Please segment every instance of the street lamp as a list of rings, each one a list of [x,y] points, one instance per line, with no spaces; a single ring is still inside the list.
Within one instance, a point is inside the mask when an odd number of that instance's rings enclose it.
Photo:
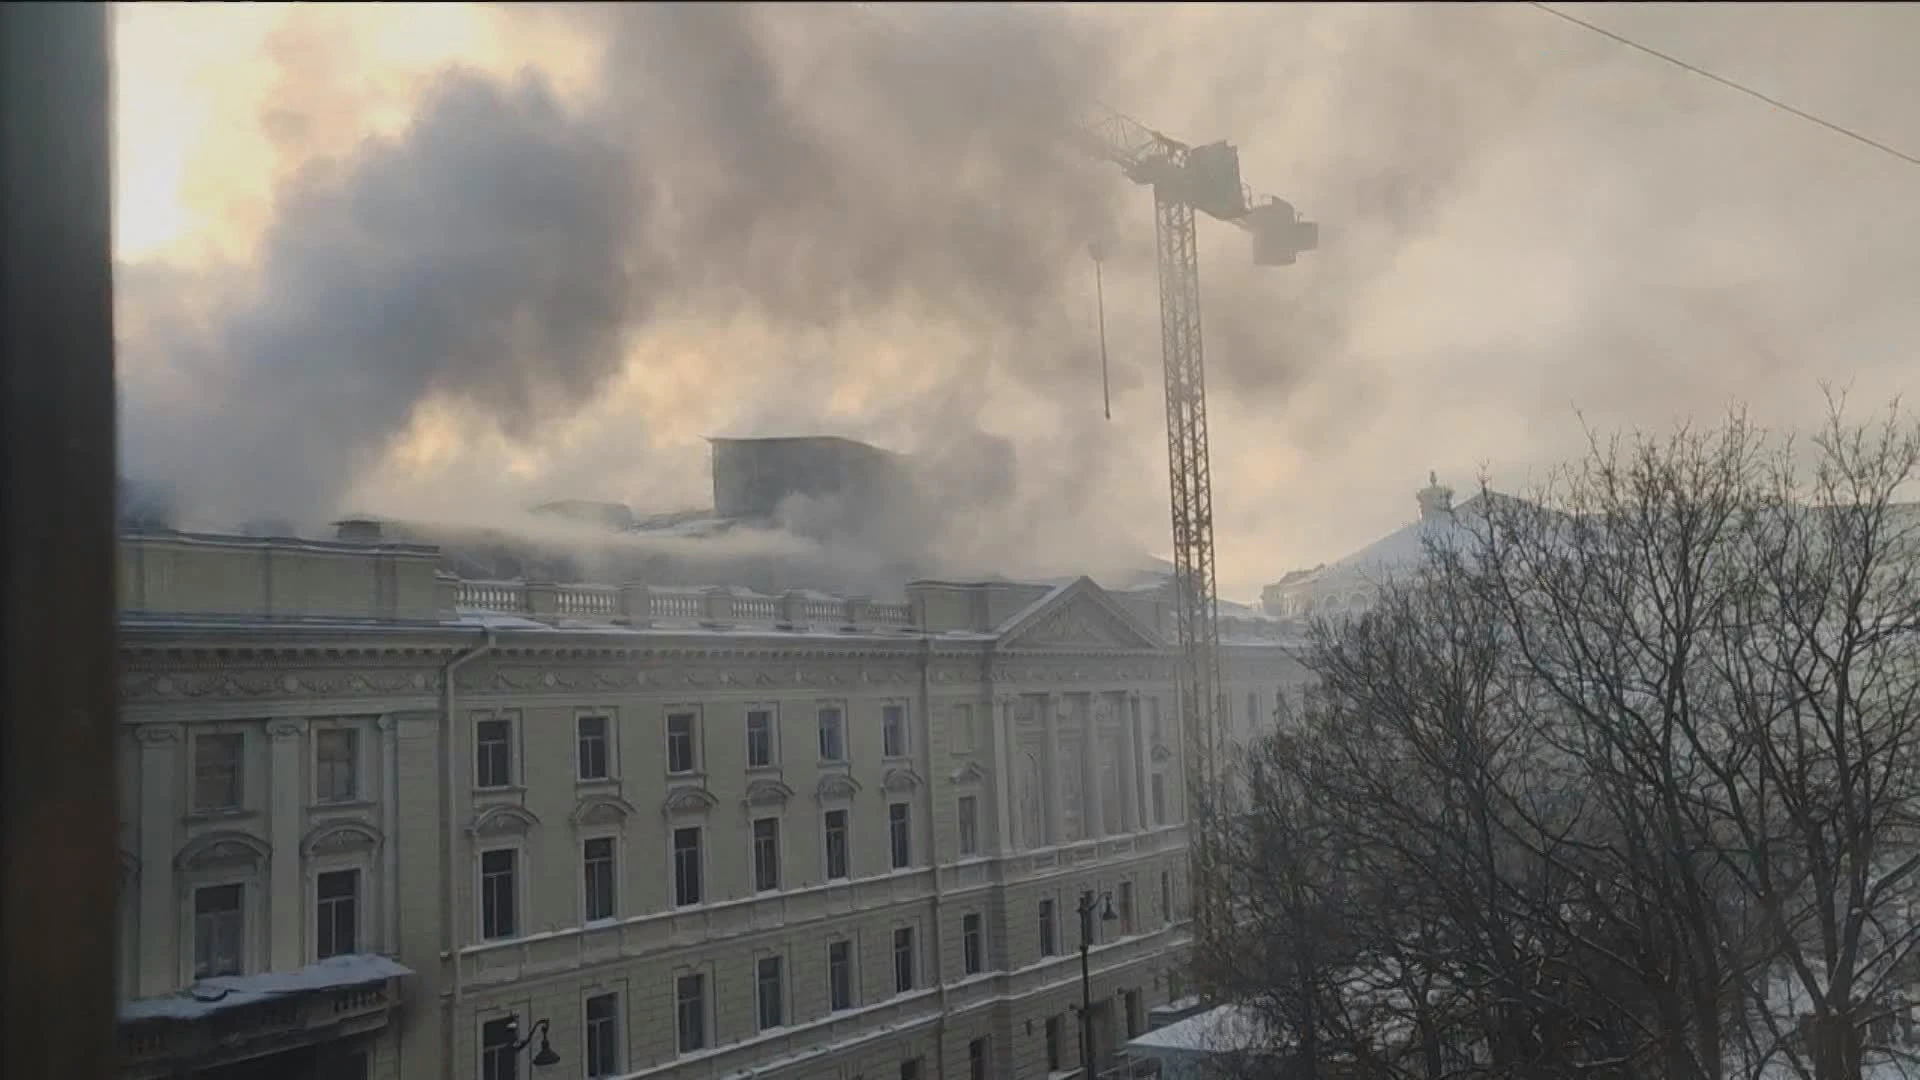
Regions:
[[[1111,893],[1096,893],[1088,891],[1082,894],[1077,906],[1080,930],[1079,947],[1082,989],[1081,1026],[1081,1050],[1084,1080],[1093,1080],[1095,1070],[1089,952],[1092,940],[1096,907],[1101,908],[1099,915],[1101,921],[1114,921],[1118,917],[1113,909]]]
[[[511,1051],[515,1058],[531,1044],[536,1035],[539,1039],[539,1048],[531,1055],[530,1064],[536,1068],[553,1066],[561,1061],[560,1055],[551,1047],[548,1037],[550,1024],[548,1019],[543,1018],[533,1023],[526,1038],[518,1040],[512,1044]],[[512,1023],[517,1028],[517,1017],[513,1017]]]

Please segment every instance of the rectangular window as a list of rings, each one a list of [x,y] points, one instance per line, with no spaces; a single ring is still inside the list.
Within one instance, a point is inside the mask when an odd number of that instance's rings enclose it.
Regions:
[[[696,741],[696,717],[690,711],[668,714],[666,723],[667,729],[667,766],[669,774],[686,774],[694,772],[697,766]]]
[[[1171,922],[1173,908],[1172,887],[1172,880],[1170,872],[1162,871],[1160,875],[1160,914],[1163,925]]]
[[[772,709],[756,708],[747,710],[746,717],[747,739],[747,763],[749,768],[761,768],[776,764],[774,718]]]
[[[1144,1019],[1141,1006],[1142,1000],[1138,990],[1128,990],[1123,997],[1127,1038],[1131,1040],[1140,1036],[1144,1029]]]
[[[676,1005],[675,1010],[678,1053],[684,1054],[703,1050],[707,1044],[706,1027],[705,977],[702,973],[680,975],[676,981]]]
[[[978,974],[984,970],[983,920],[979,914],[973,913],[963,916],[963,937],[962,935],[964,973],[968,975]]]
[[[893,961],[896,993],[904,993],[914,989],[915,980],[914,931],[910,926],[894,929],[893,936]]]
[[[972,856],[978,853],[978,824],[977,797],[970,795],[959,797],[958,804],[958,835],[959,855],[964,856]]]
[[[826,762],[843,762],[847,760],[845,743],[844,718],[842,711],[836,707],[824,707],[818,710],[819,746],[819,759]]]
[[[317,731],[315,735],[315,775],[316,801],[323,803],[351,802],[358,796],[356,769],[357,761],[357,731],[350,728],[330,728]]]
[[[759,959],[756,964],[756,993],[758,1028],[763,1031],[781,1027],[784,1023],[782,961],[780,956],[767,956]]]
[[[902,1061],[899,1070],[899,1080],[921,1080],[921,1063],[919,1058]]]
[[[1038,912],[1039,944],[1041,957],[1049,957],[1057,955],[1057,923],[1055,905],[1053,898],[1044,898],[1039,901]]]
[[[830,880],[841,880],[849,877],[848,823],[848,810],[831,810],[826,812],[824,820],[826,869],[826,877]]]
[[[969,1080],[988,1080],[989,1072],[989,1047],[987,1038],[976,1038],[971,1040],[968,1047],[969,1061]]]
[[[318,960],[357,953],[358,890],[360,874],[356,868],[320,873],[316,879],[316,949]]]
[[[604,993],[588,998],[584,1005],[585,1064],[587,1077],[591,1080],[619,1075],[622,1071],[619,996],[614,993]]]
[[[238,883],[197,889],[194,894],[194,977],[198,979],[216,976],[240,974],[242,969],[244,917],[243,911],[244,887]]]
[[[968,704],[954,705],[952,714],[951,751],[955,754],[972,754],[977,750],[978,741],[974,723],[974,714],[972,706]]]
[[[701,829],[697,827],[681,827],[673,831],[673,857],[674,901],[677,906],[685,907],[700,904],[702,899]]]
[[[1049,1073],[1061,1071],[1062,1057],[1062,1019],[1058,1014],[1047,1018],[1045,1024],[1045,1048],[1047,1068]]]
[[[891,803],[888,808],[891,866],[895,869],[903,869],[911,866],[911,832],[910,805],[906,803]]]
[[[482,938],[489,940],[512,937],[517,933],[516,908],[516,869],[517,853],[512,849],[500,849],[481,853],[481,900]]]
[[[482,1027],[482,1080],[516,1080],[519,1050],[515,1047],[518,1031],[515,1017],[503,1017],[486,1022]]]
[[[1120,933],[1124,936],[1133,934],[1135,929],[1132,882],[1123,881],[1118,884],[1115,895]]]
[[[830,1011],[839,1011],[854,1008],[853,950],[851,941],[832,941],[829,945],[829,977]]]
[[[512,723],[504,719],[483,719],[476,723],[476,784],[482,788],[509,787],[513,782],[511,745],[512,737]]]
[[[889,704],[882,707],[883,756],[891,758],[899,758],[908,756],[908,732],[905,705]]]
[[[1165,826],[1168,822],[1166,784],[1164,773],[1154,772],[1151,778],[1151,794],[1153,821],[1155,826]]]
[[[577,718],[577,755],[578,779],[583,781],[604,780],[611,776],[610,718],[603,715],[584,715]]]
[[[583,841],[583,876],[584,918],[587,923],[615,918],[617,910],[617,886],[615,840],[610,837],[596,837]]]
[[[194,809],[199,812],[238,809],[242,802],[242,760],[244,741],[241,734],[211,734],[196,736],[194,746]]]
[[[753,821],[753,860],[755,889],[761,893],[780,889],[779,819],[775,818],[760,818]]]

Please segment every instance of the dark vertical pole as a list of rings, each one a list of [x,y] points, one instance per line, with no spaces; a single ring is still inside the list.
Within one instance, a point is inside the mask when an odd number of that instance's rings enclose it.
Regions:
[[[1103,406],[1105,419],[1111,420],[1110,388],[1107,339],[1104,322],[1104,300],[1102,266],[1097,249],[1094,255],[1096,279],[1097,314],[1103,390]]]
[[[1094,905],[1088,896],[1083,896],[1079,905],[1080,927],[1080,940],[1079,944],[1082,992],[1081,1025],[1081,1045],[1084,1080],[1092,1080],[1094,1072],[1093,1020],[1091,1010],[1090,962],[1089,957]]]
[[[0,1076],[102,1080],[113,1075],[117,888],[114,631],[115,412],[112,319],[109,7],[103,3],[0,4],[0,321],[5,350],[0,353],[0,881]]]

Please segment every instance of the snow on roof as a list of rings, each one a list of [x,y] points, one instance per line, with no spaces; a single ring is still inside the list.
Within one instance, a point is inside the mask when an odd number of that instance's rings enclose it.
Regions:
[[[1255,1010],[1239,1004],[1224,1004],[1175,1023],[1146,1033],[1129,1041],[1128,1047],[1142,1051],[1171,1051],[1189,1053],[1229,1053],[1269,1046],[1266,1023]]]
[[[292,971],[270,972],[241,976],[224,976],[205,979],[184,991],[122,1003],[118,1011],[121,1023],[152,1021],[187,1021],[203,1018],[225,1010],[251,1005],[291,995],[347,988],[412,975],[412,970],[387,957],[369,954],[333,957]]]

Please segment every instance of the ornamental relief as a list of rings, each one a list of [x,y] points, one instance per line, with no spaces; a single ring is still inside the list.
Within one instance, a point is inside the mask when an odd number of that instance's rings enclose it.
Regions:
[[[245,699],[374,696],[437,693],[441,681],[437,669],[292,669],[229,668],[225,669],[124,671],[118,679],[122,701],[185,700],[216,698],[241,698]]]

